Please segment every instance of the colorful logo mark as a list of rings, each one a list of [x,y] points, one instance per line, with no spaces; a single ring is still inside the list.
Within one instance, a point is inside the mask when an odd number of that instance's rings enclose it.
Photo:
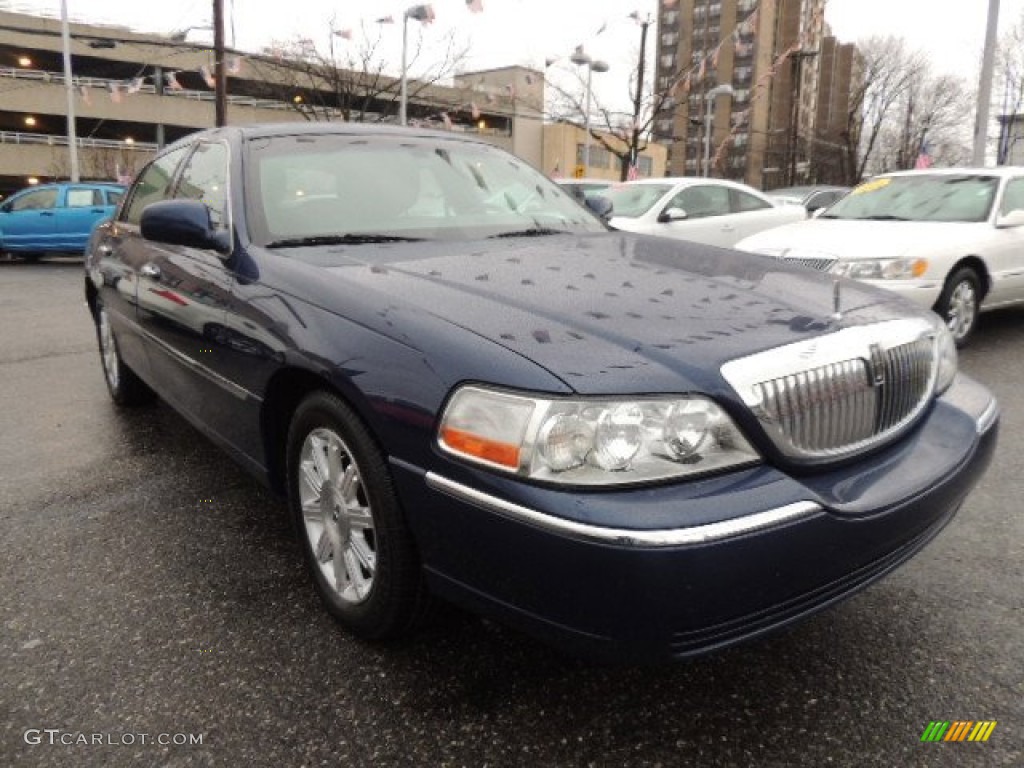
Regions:
[[[998,721],[931,721],[922,734],[920,740],[924,742],[936,742],[940,741],[953,742],[960,742],[964,741],[981,742],[988,741]]]

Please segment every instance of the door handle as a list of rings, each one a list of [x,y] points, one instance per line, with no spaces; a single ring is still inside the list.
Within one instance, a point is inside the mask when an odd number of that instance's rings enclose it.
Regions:
[[[153,279],[154,280],[159,280],[162,275],[160,267],[152,263],[147,263],[141,267],[139,271],[141,276]]]
[[[729,224],[723,224],[722,227],[722,231],[730,232],[735,230],[735,225]]]
[[[51,211],[41,211],[40,214],[42,216],[52,217],[55,214]]]

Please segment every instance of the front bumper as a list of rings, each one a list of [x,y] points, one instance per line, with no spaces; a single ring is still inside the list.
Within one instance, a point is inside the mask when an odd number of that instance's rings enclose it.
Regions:
[[[435,592],[521,628],[577,654],[610,661],[640,661],[687,656],[715,649],[785,625],[850,595],[898,566],[920,549],[949,522],[990,461],[996,445],[998,410],[988,391],[961,375],[911,434],[876,454],[830,472],[791,477],[768,465],[686,483],[611,492],[571,492],[533,486],[457,464],[445,476],[395,462],[395,477]]]
[[[895,293],[927,309],[931,309],[938,300],[943,288],[943,280],[934,280],[915,279],[911,280],[862,280],[861,282]]]

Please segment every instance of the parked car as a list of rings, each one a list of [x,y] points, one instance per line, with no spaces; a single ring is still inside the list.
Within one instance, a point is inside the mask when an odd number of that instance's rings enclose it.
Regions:
[[[771,190],[766,193],[772,199],[786,203],[802,205],[810,216],[814,213],[833,204],[851,191],[851,187],[826,185],[808,185],[779,188]]]
[[[88,248],[84,285],[108,389],[119,405],[142,404],[156,393],[287,501],[315,587],[331,615],[364,639],[391,638],[410,631],[432,594],[511,624],[581,655],[622,661],[683,657],[753,637],[811,614],[867,586],[916,553],[949,522],[995,452],[998,408],[988,390],[957,371],[955,345],[940,319],[870,286],[830,278],[778,261],[691,243],[613,232],[529,165],[473,137],[375,124],[235,126],[197,133],[162,151],[137,177],[116,217],[98,228]]]
[[[0,252],[7,252],[29,260],[37,259],[47,252],[56,252],[82,254],[95,224],[112,215],[124,192],[124,186],[102,183],[58,183],[33,186],[17,192],[0,205]]]
[[[584,202],[586,198],[595,194],[601,194],[605,190],[617,183],[612,181],[602,179],[582,178],[564,178],[553,179],[557,184],[567,191],[580,202]]]
[[[1017,167],[977,169],[934,169],[886,174],[862,184],[819,217],[744,239],[736,247],[868,282],[893,291],[935,311],[945,319],[958,346],[966,343],[976,326],[979,311],[1024,302],[1024,169]]]
[[[636,180],[599,193],[613,204],[609,225],[618,230],[686,240],[725,247],[730,247],[743,237],[807,217],[803,209],[773,201],[762,193],[744,184],[714,178],[681,177]]]

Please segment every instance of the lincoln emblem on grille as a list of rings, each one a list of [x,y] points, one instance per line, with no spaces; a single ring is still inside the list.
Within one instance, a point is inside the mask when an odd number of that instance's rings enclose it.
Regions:
[[[879,387],[885,383],[885,355],[878,343],[872,343],[869,347],[870,360],[869,363],[869,375],[874,386]]]

